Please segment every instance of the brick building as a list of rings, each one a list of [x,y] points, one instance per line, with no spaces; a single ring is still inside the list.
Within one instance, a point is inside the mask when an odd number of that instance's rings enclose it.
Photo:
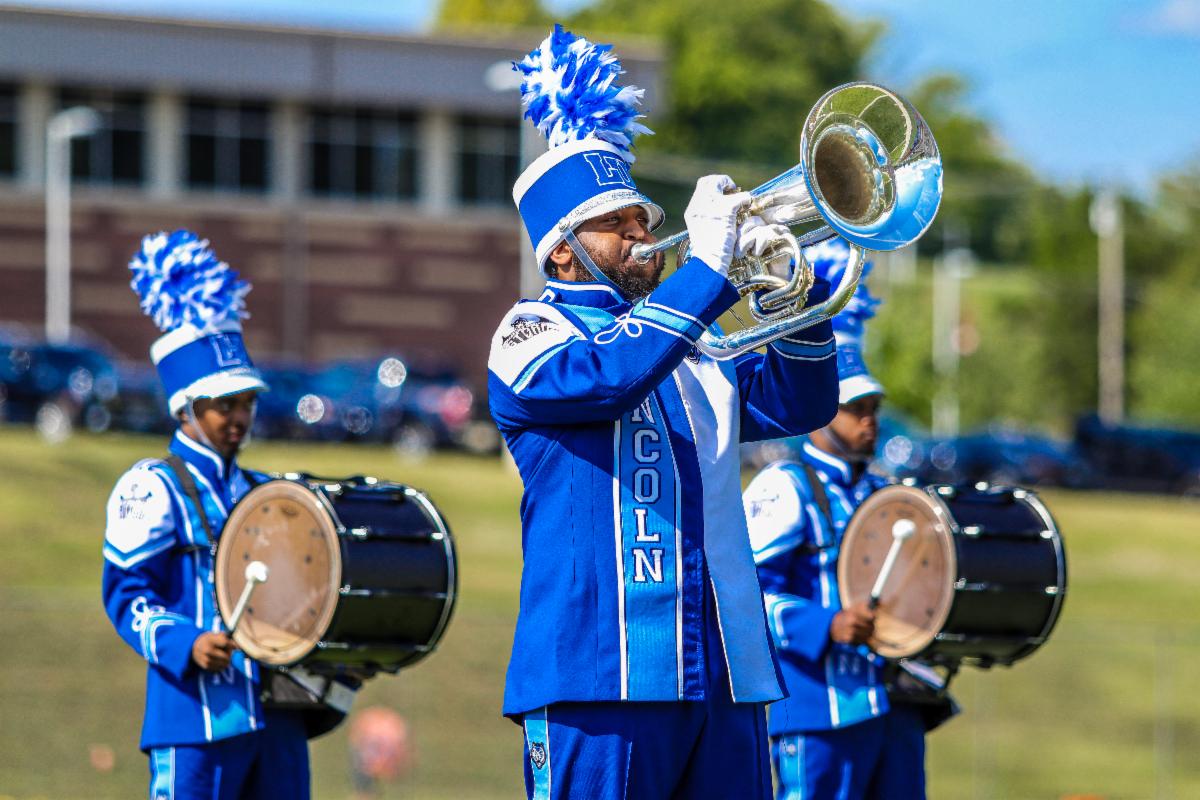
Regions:
[[[488,39],[408,37],[47,11],[0,6],[0,320],[41,328],[45,307],[44,218],[45,127],[59,109],[86,104],[101,112],[103,123],[96,135],[73,141],[72,324],[129,357],[143,358],[157,331],[140,313],[127,283],[127,263],[144,233],[185,226],[211,239],[218,254],[254,283],[246,332],[251,351],[264,357],[320,360],[394,352],[447,359],[477,386],[482,384],[488,339],[499,316],[517,296],[524,239],[508,195],[525,148],[537,134],[521,137],[517,92],[490,89],[484,75],[492,65],[523,54],[541,35]],[[655,50],[621,44],[629,81],[655,92],[660,64]]]

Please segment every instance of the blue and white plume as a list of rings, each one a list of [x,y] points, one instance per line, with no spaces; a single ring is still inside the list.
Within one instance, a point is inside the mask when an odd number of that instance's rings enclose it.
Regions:
[[[876,310],[882,301],[870,293],[867,284],[867,278],[873,267],[873,262],[869,259],[864,263],[861,276],[856,289],[844,308],[832,320],[834,330],[861,337],[865,329],[865,322],[875,316]],[[839,284],[849,261],[850,249],[845,240],[839,237],[834,237],[804,250],[805,254],[817,277],[826,280],[834,287]]]
[[[664,221],[663,209],[639,191],[629,168],[634,159],[630,149],[636,136],[651,132],[637,121],[642,89],[618,86],[616,82],[623,70],[610,45],[597,45],[575,36],[556,25],[548,37],[513,67],[522,77],[522,100],[527,116],[547,139],[550,148],[526,167],[513,186],[513,199],[528,234],[539,269],[548,276],[547,262],[550,252],[567,238],[566,234],[587,220],[635,205],[645,208],[652,231]]]
[[[216,257],[206,241],[190,231],[178,230],[169,234],[162,232],[144,237],[140,248],[129,264],[132,275],[130,285],[140,298],[140,307],[164,333],[151,345],[150,354],[166,393],[171,414],[176,416],[196,399],[221,397],[248,391],[263,392],[269,388],[250,358],[242,336],[241,320],[247,318],[245,298],[252,286],[239,278],[238,273]]]
[[[187,323],[198,329],[212,329],[228,321],[239,321],[249,316],[245,309],[245,297],[252,285],[239,279],[238,273],[216,257],[206,241],[186,229],[168,234],[164,232],[143,237],[141,249],[128,264],[133,275],[130,285],[140,298],[140,306],[162,331],[172,331]]]
[[[513,68],[524,76],[521,87],[525,115],[547,139],[552,149],[570,141],[594,138],[609,142],[628,153],[637,135],[654,133],[636,120],[643,118],[637,111],[645,90],[632,86],[620,87],[615,81],[624,71],[617,57],[611,53],[612,46],[594,44],[565,30],[557,23],[552,33],[520,62],[513,62]]]
[[[839,378],[839,404],[847,404],[867,395],[884,394],[883,386],[870,374],[864,359],[864,342],[866,322],[874,316],[881,301],[870,294],[865,281],[874,263],[866,260],[855,292],[844,308],[831,321],[837,345],[837,362]],[[840,282],[850,258],[850,247],[843,238],[835,237],[805,250],[805,254],[817,277],[824,279],[834,286]]]

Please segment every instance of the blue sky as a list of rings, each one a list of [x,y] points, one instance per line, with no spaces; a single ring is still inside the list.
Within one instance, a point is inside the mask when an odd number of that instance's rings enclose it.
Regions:
[[[970,79],[972,105],[991,121],[1010,150],[1048,178],[1072,182],[1115,182],[1143,190],[1153,186],[1154,175],[1200,159],[1200,0],[996,0],[987,3],[958,0],[834,0],[850,16],[884,20],[889,32],[871,61],[869,78],[901,88],[936,70],[952,70]],[[303,0],[27,0],[24,4],[138,13],[314,25],[393,32],[418,31],[429,22],[437,0],[345,0],[324,4]],[[547,6],[562,12],[586,4],[588,0],[547,0]]]

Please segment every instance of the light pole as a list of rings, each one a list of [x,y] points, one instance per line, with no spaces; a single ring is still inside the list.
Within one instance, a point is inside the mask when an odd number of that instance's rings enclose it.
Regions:
[[[47,124],[46,133],[45,228],[46,293],[45,333],[47,340],[53,343],[63,343],[68,340],[70,331],[70,143],[73,138],[90,135],[97,130],[101,122],[100,115],[91,108],[80,106],[58,112]]]
[[[935,372],[939,379],[932,406],[933,433],[938,436],[953,437],[959,434],[959,409],[958,370],[961,351],[961,281],[973,273],[975,261],[973,253],[965,247],[958,247],[945,253],[935,262],[933,281],[933,316],[932,357]]]
[[[1124,416],[1124,293],[1123,219],[1119,195],[1111,189],[1106,189],[1097,195],[1090,209],[1090,223],[1098,238],[1099,261],[1098,266],[1099,299],[1098,308],[1098,377],[1099,385],[1098,414],[1106,424],[1120,424]]]
[[[536,267],[534,252],[531,245],[525,243],[522,235],[519,283],[520,298],[533,298],[539,294],[544,284]],[[484,83],[490,90],[499,92],[519,91],[523,77],[513,69],[511,61],[504,60],[491,64],[484,73]],[[521,172],[546,149],[545,140],[539,135],[534,135],[531,124],[524,119],[523,111],[519,111],[518,121],[519,131],[519,168]]]

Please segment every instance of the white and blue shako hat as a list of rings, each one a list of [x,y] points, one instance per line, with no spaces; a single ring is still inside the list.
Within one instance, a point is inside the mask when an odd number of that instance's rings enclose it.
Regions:
[[[846,305],[832,320],[837,349],[837,361],[839,380],[839,404],[845,404],[870,394],[884,394],[883,386],[868,371],[863,355],[866,321],[874,316],[881,301],[870,294],[865,281],[874,263],[868,260],[864,264],[857,288]],[[850,259],[850,247],[843,238],[835,237],[806,249],[805,254],[817,276],[826,280],[834,287],[838,285]]]
[[[216,257],[207,242],[188,230],[147,235],[129,265],[133,276],[130,285],[139,296],[141,309],[165,333],[151,345],[150,354],[166,392],[170,412],[173,416],[195,399],[221,397],[250,390],[265,391],[268,387],[246,351],[242,335],[241,320],[249,316],[245,309],[245,297],[252,285],[238,278],[238,273]]]
[[[610,53],[611,45],[596,45],[556,26],[551,34],[520,62],[514,62],[514,69],[524,76],[521,87],[525,115],[547,139],[550,147],[517,178],[512,195],[534,248],[538,266],[544,271],[548,254],[564,239],[567,231],[591,218],[633,205],[641,205],[647,210],[652,230],[662,223],[665,212],[637,189],[628,166],[635,160],[630,151],[634,137],[653,132],[636,121],[642,117],[636,112],[645,91],[632,86],[620,87],[614,81],[624,72],[617,58]]]

